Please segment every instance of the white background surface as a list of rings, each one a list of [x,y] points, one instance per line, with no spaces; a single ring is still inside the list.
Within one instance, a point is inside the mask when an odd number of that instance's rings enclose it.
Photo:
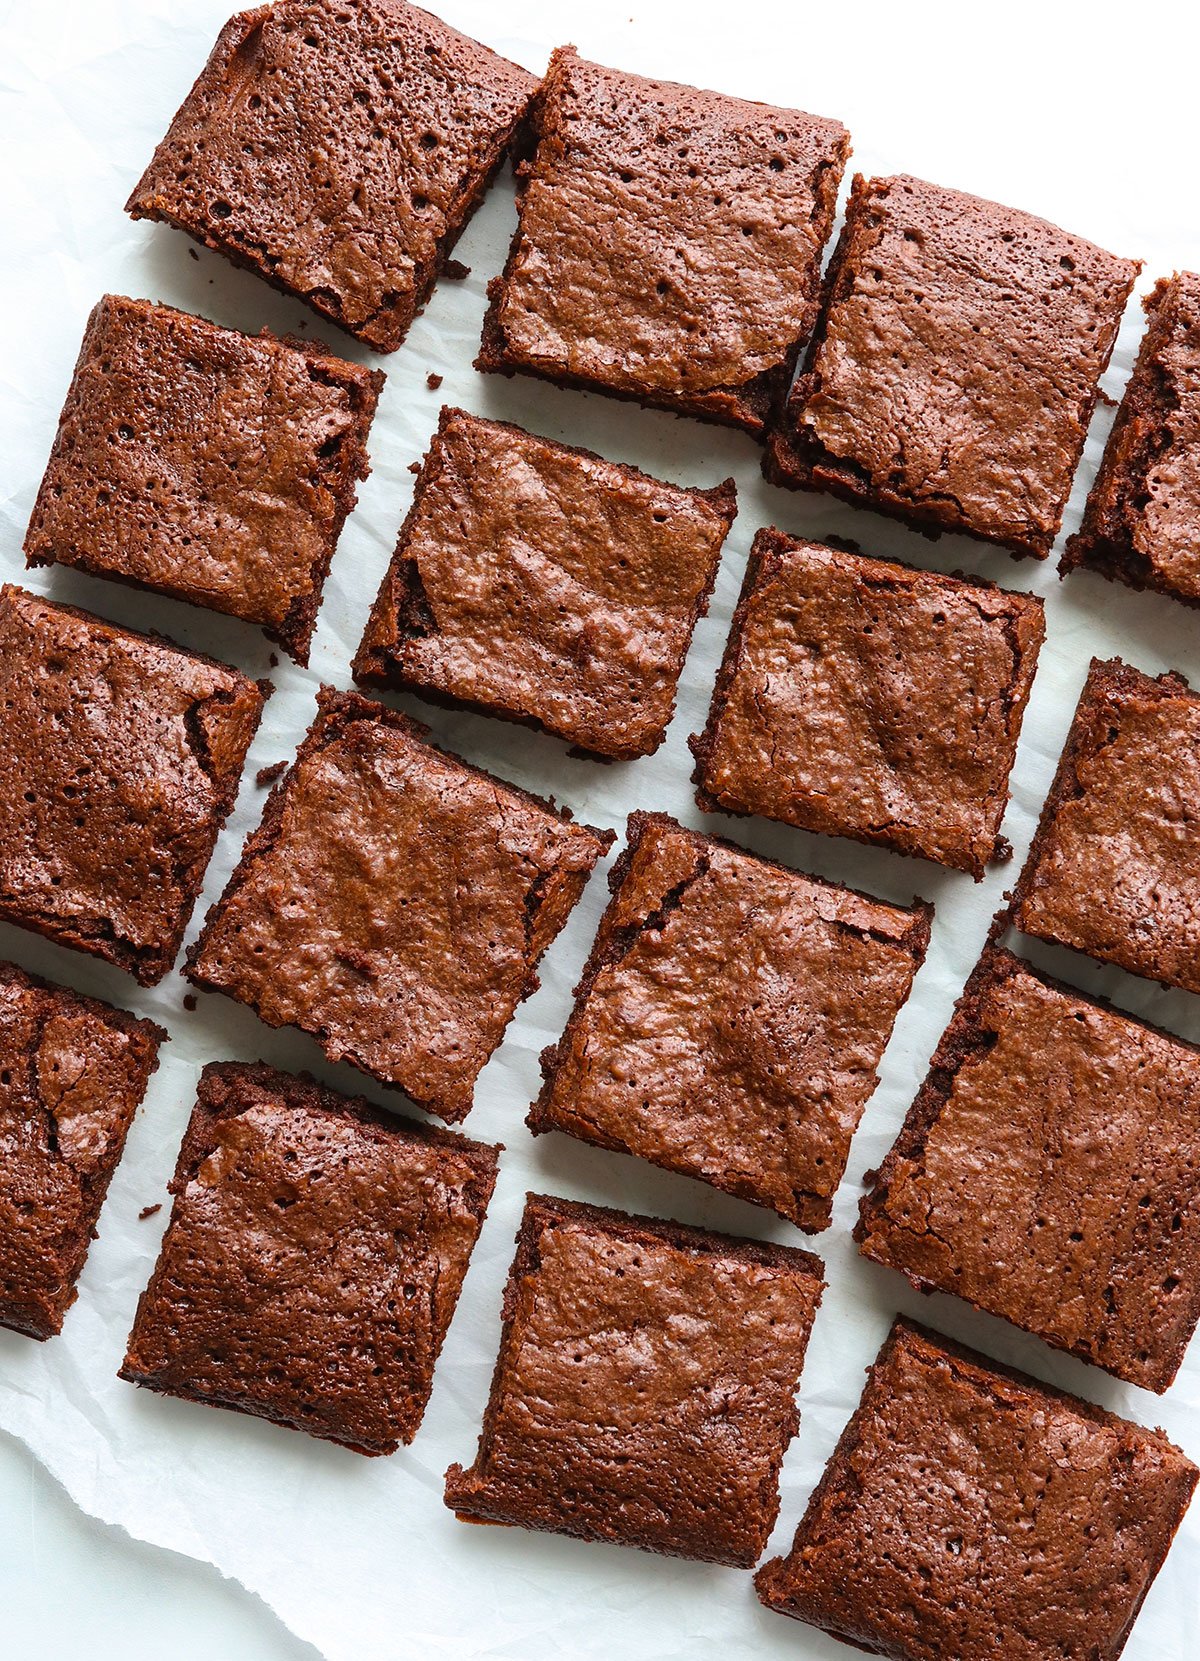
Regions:
[[[441,1475],[450,1459],[471,1459],[495,1349],[499,1297],[525,1188],[536,1187],[778,1239],[802,1238],[767,1213],[625,1158],[523,1130],[540,1046],[558,1033],[606,891],[599,873],[480,1085],[467,1132],[508,1144],[499,1186],[416,1443],[388,1461],[370,1461],[251,1420],[138,1393],[113,1376],[164,1218],[138,1222],[139,1207],[162,1198],[202,1062],[215,1057],[261,1057],[384,1099],[348,1068],[329,1066],[306,1038],[264,1030],[249,1013],[214,997],[187,1014],[177,974],[147,994],[114,969],[2,927],[0,955],[166,1022],[174,1037],[133,1131],[63,1338],[42,1347],[0,1332],[0,1419],[90,1514],[139,1538],[213,1564],[263,1597],[293,1631],[334,1661],[429,1657],[719,1657],[837,1661],[851,1651],[758,1608],[747,1574],[513,1531],[464,1529],[440,1504]],[[1101,8],[839,5],[822,9],[766,0],[750,8],[576,0],[446,0],[442,15],[536,69],[564,37],[601,60],[843,118],[863,172],[910,171],[1035,211],[1147,264],[1140,289],[1178,266],[1200,267],[1200,229],[1195,216],[1192,58],[1173,28],[1187,13],[1164,6],[1106,29]],[[563,745],[537,734],[404,701],[453,748],[618,829],[631,807],[663,807],[696,824],[685,739],[701,722],[750,540],[758,525],[855,536],[868,552],[975,572],[1047,595],[1048,639],[1029,711],[1005,830],[1022,858],[1091,653],[1119,653],[1148,672],[1177,667],[1200,683],[1199,613],[1081,576],[1060,587],[1053,569],[949,537],[935,545],[867,514],[765,486],[745,436],[530,382],[472,373],[486,279],[500,268],[512,225],[511,186],[501,181],[458,248],[471,279],[441,285],[404,349],[383,363],[389,377],[370,445],[374,468],[335,559],[309,673],[282,663],[238,806],[214,857],[205,901],[219,890],[263,804],[251,774],[295,749],[321,679],[341,684],[412,490],[408,464],[422,454],[443,400],[502,416],[691,484],[735,474],[742,497],[710,617],[698,630],[668,742],[656,758],[608,768],[567,758]],[[225,0],[35,0],[0,6],[0,244],[5,302],[0,318],[0,574],[125,623],[153,627],[263,674],[269,649],[252,628],[61,570],[25,576],[19,547],[89,308],[105,289],[165,300],[246,329],[307,327],[364,362],[369,355],[258,282],[165,228],[131,224],[121,205],[228,15]],[[862,1172],[881,1158],[903,1116],[1015,864],[983,883],[894,855],[750,821],[711,822],[748,846],[899,900],[918,892],[938,903],[932,950],[887,1054],[828,1232],[814,1241],[832,1281],[813,1337],[773,1549],[784,1548],[894,1311],[904,1309],[1044,1378],[1167,1431],[1200,1458],[1200,1355],[1160,1401],[942,1298],[921,1301],[896,1277],[858,1262],[848,1237]],[[101,1661],[156,1639],[178,1657],[311,1656],[252,1601],[206,1572],[85,1522],[13,1442],[0,1443],[0,1602],[23,1657],[87,1652]],[[1190,1661],[1200,1626],[1200,1510],[1181,1535],[1125,1653],[1133,1661]],[[1196,1000],[1027,942],[1034,961],[1192,1037],[1200,1037]],[[1142,327],[1132,307],[1106,385],[1118,394]],[[1110,415],[1099,412],[1065,530],[1073,529]],[[74,1595],[96,1618],[75,1629],[62,1604]]]

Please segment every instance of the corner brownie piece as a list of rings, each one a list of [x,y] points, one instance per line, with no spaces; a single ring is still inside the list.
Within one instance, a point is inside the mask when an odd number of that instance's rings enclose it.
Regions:
[[[684,828],[666,815],[635,813],[630,818],[628,846],[609,878],[613,893],[579,986],[573,1015],[559,1044],[543,1052],[544,1088],[527,1121],[535,1134],[557,1129],[597,1145],[628,1152],[772,1209],[810,1232],[826,1228],[856,1126],[876,1081],[875,1071],[928,946],[932,908],[921,901],[902,908],[805,875]]]
[[[800,1523],[790,1554],[766,1563],[755,1578],[764,1604],[891,1661],[1047,1661],[1116,1661],[1197,1485],[1197,1468],[1164,1436],[1007,1369],[907,1321],[899,1320],[869,1372],[868,1383]]]
[[[705,731],[693,740],[699,804],[707,811],[759,814],[812,831],[876,843],[981,876],[1001,845],[999,836],[1019,734],[1045,629],[1040,598],[793,539],[769,528],[755,538]]]
[[[274,786],[259,827],[248,839],[239,865],[187,957],[187,974],[194,984],[246,1002],[270,1026],[295,1025],[312,1034],[332,1060],[343,1059],[449,1121],[469,1112],[476,1076],[500,1041],[518,1002],[537,986],[536,963],[561,928],[612,835],[574,824],[541,801],[430,745],[420,725],[365,698],[324,688],[314,721],[289,771]]]
[[[495,1183],[498,1149],[412,1123],[318,1086],[312,1080],[249,1064],[206,1065],[173,1180],[174,1205],[153,1277],[140,1299],[121,1377],[160,1392],[253,1414],[370,1454],[388,1454],[416,1435],[430,1392],[436,1362]]]
[[[764,471],[777,484],[832,493],[928,530],[966,532],[1024,555],[1045,558],[1058,531],[1088,425],[1139,263],[1120,259],[1031,215],[905,176],[854,181],[844,229],[831,263],[810,356],[771,438]]]
[[[1191,809],[1200,796],[1200,699],[1175,672],[1153,679],[1119,660],[1093,660],[1015,897],[1014,920],[1023,932],[1076,949],[1162,983],[1200,992],[1200,827]]]
[[[256,684],[233,668],[158,638],[118,628],[76,608],[52,604],[9,584],[0,589],[0,918],[117,964],[146,986],[162,978],[174,961],[217,837],[236,795],[242,764],[260,718],[268,683]]]
[[[1154,589],[1195,605],[1200,604],[1200,275],[1186,272],[1159,282],[1144,303],[1150,322],[1088,500],[1081,528],[1068,541],[1059,572],[1085,566],[1137,589]]]
[[[278,0],[233,17],[221,31],[211,56],[126,205],[131,216],[165,221],[302,300],[380,352],[398,348],[517,132],[537,82],[533,76],[403,0]]]
[[[58,1333],[77,1294],[76,1287],[112,1175],[120,1159],[130,1126],[158,1060],[158,1046],[168,1036],[155,1024],[27,974],[11,964],[0,962],[0,1324],[41,1341]]]
[[[475,1464],[468,1471],[455,1464],[446,1474],[446,1502],[463,1520],[511,1524],[741,1567],[751,1567],[764,1548],[778,1511],[778,1473],[798,1421],[794,1400],[813,1318],[823,1290],[823,1264],[809,1253],[543,1196],[529,1195],[505,1296],[501,1347]]]
[[[1008,952],[989,946],[969,981],[903,1128],[863,1201],[855,1235],[865,1256],[898,1270],[921,1290],[950,1292],[1128,1381],[1161,1393],[1172,1383],[1200,1312],[1200,1049],[1042,976]]]
[[[343,522],[356,501],[355,481],[368,474],[365,441],[384,377],[332,356],[315,344],[277,340],[266,332],[254,339],[166,306],[109,295],[93,309],[25,542],[28,565],[69,564],[257,623],[298,661],[305,665],[323,586]]]
[[[519,369],[561,384],[591,388],[761,434],[773,405],[783,397],[816,314],[822,251],[832,228],[837,192],[849,150],[849,136],[839,122],[600,67],[566,47],[555,52],[532,110],[537,152],[519,173],[519,225],[503,275],[491,284],[478,368],[509,373]]]
[[[447,407],[417,482],[415,497],[353,666],[358,682],[413,691],[436,701],[474,705],[494,714],[542,727],[595,754],[622,759],[651,753],[661,743],[673,711],[676,688],[696,622],[706,612],[721,549],[737,508],[733,480],[706,491],[663,484],[634,468]]]

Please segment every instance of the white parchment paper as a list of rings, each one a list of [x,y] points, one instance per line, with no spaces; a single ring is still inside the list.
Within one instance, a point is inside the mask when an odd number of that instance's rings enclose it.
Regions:
[[[114,969],[0,926],[0,956],[160,1020],[172,1034],[114,1182],[64,1336],[42,1346],[0,1331],[0,1425],[22,1438],[86,1510],[141,1537],[209,1561],[259,1595],[331,1661],[380,1661],[427,1656],[701,1658],[843,1658],[843,1646],[760,1609],[746,1573],[455,1521],[440,1500],[445,1466],[472,1457],[496,1346],[500,1293],[525,1190],[532,1187],[779,1240],[803,1238],[767,1213],[627,1158],[524,1130],[541,1046],[558,1035],[606,893],[602,869],[544,964],[543,981],[482,1077],[467,1132],[506,1143],[498,1189],[439,1367],[427,1418],[412,1448],[377,1462],[250,1419],[141,1393],[114,1376],[167,1213],[139,1221],[140,1208],[163,1199],[201,1064],[212,1058],[260,1058],[387,1101],[385,1094],[295,1033],[270,1031],[233,1003],[207,996],[189,1013],[178,973],[147,993]],[[446,400],[525,424],[688,484],[736,476],[741,502],[709,618],[698,628],[668,742],[654,758],[609,767],[570,758],[559,742],[516,727],[402,701],[453,749],[618,831],[631,808],[664,808],[697,825],[685,737],[701,725],[752,532],[767,522],[801,534],[853,535],[868,552],[980,573],[1047,596],[1048,639],[1025,725],[1005,830],[1022,858],[1092,652],[1200,677],[1198,613],[1083,576],[1060,586],[1053,569],[950,537],[937,544],[828,500],[777,491],[760,480],[757,448],[744,436],[527,381],[480,377],[472,371],[487,278],[500,268],[514,219],[510,181],[499,182],[458,248],[470,278],[442,284],[389,373],[370,447],[374,471],[341,538],[308,671],[279,663],[253,628],[61,569],[26,576],[19,548],[89,308],[104,290],[164,300],[234,326],[317,332],[350,357],[378,361],[292,303],[166,228],[132,224],[121,205],[227,16],[226,0],[32,0],[0,6],[0,406],[3,410],[0,567],[5,578],[219,655],[277,684],[192,927],[220,889],[264,801],[254,770],[291,755],[311,716],[318,682],[349,685],[348,666],[411,493],[411,475]],[[1148,265],[1142,281],[1200,261],[1191,179],[1187,53],[1162,52],[1170,18],[1105,34],[1093,7],[1084,32],[1070,8],[848,5],[816,11],[773,0],[742,10],[610,0],[445,0],[444,16],[537,70],[563,37],[600,60],[843,117],[864,172],[910,171],[1040,212]],[[801,1393],[802,1428],[785,1464],[775,1550],[784,1548],[895,1311],[909,1311],[1000,1358],[1168,1433],[1200,1458],[1200,1351],[1161,1401],[941,1297],[922,1301],[896,1276],[859,1262],[849,1237],[862,1177],[890,1145],[1016,863],[980,884],[918,861],[752,821],[708,823],[754,849],[901,901],[917,893],[937,902],[932,949],[894,1034],[827,1233],[814,1241],[832,1282],[816,1325]],[[1200,1643],[1200,1507],[1183,1529],[1128,1645],[1130,1661],[1189,1661]],[[1200,1037],[1197,1000],[1027,941],[1032,961],[1193,1038]],[[1132,306],[1106,386],[1119,394],[1142,326]],[[1111,413],[1099,411],[1066,528],[1074,527]]]

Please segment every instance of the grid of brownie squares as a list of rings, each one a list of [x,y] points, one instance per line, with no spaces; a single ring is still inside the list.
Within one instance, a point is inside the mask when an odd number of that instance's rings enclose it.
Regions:
[[[410,1122],[297,1077],[255,1065],[224,1063],[205,1067],[172,1182],[174,1204],[153,1277],[140,1299],[121,1376],[156,1391],[256,1415],[369,1454],[386,1454],[414,1438],[426,1407],[436,1362],[494,1186],[498,1149]]]
[[[259,624],[299,662],[306,663],[321,593],[341,527],[355,500],[355,481],[367,475],[365,440],[383,378],[308,343],[248,337],[163,305],[107,295],[92,312],[24,546],[30,566],[58,563],[141,586]]]
[[[765,529],[755,537],[705,731],[693,740],[699,803],[705,810],[762,815],[811,831],[846,836],[930,859],[982,878],[987,862],[1003,849],[998,834],[1008,798],[1008,783],[1045,626],[1039,598],[871,558]]]
[[[856,1126],[876,1081],[875,1071],[929,942],[932,908],[920,902],[902,908],[800,873],[686,829],[664,814],[638,814],[630,820],[628,847],[610,877],[613,893],[582,978],[573,1015],[560,1043],[543,1054],[544,1088],[528,1119],[535,1134],[557,1129],[596,1145],[629,1152],[769,1208],[811,1233],[827,1227]]]
[[[778,1470],[798,1423],[794,1397],[823,1283],[823,1265],[809,1253],[548,1197],[529,1195],[505,1295],[503,1336],[476,1461],[469,1470],[453,1465],[446,1475],[446,1503],[465,1520],[504,1523],[740,1567],[751,1567],[760,1556],[778,1512]]]

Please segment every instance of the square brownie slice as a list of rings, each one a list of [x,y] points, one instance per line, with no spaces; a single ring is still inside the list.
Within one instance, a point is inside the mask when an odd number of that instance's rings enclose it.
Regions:
[[[761,1555],[778,1512],[778,1469],[799,1422],[794,1399],[823,1282],[821,1260],[797,1249],[712,1234],[678,1224],[530,1194],[505,1295],[501,1346],[475,1464],[447,1471],[446,1502],[463,1520],[509,1524],[747,1568]]]
[[[65,1314],[77,1297],[76,1287],[107,1191],[166,1033],[155,1024],[30,975],[11,964],[0,962],[0,1324],[41,1341],[60,1332]]]
[[[278,341],[267,332],[254,339],[166,306],[109,295],[92,312],[25,542],[28,565],[72,565],[259,624],[299,662],[305,665],[324,583],[343,522],[356,500],[355,481],[368,475],[365,441],[384,376],[331,356],[316,344]]]
[[[1037,1661],[1116,1661],[1197,1485],[1197,1468],[1159,1431],[1151,1431],[1003,1367],[910,1322],[898,1320],[871,1370],[861,1401],[813,1494],[788,1556],[767,1562],[755,1578],[760,1598],[769,1607],[893,1661]]]
[[[163,638],[127,631],[74,608],[48,602],[11,585],[0,587],[0,918],[114,963],[146,986],[163,978],[175,959],[218,834],[236,796],[243,761],[258,724],[269,683],[256,683],[226,664],[183,650]]]
[[[309,305],[379,352],[399,347],[521,126],[536,78],[404,0],[278,0],[232,17],[126,206],[131,216],[168,222]]]
[[[987,862],[1004,850],[999,831],[1008,799],[1008,783],[1044,630],[1042,600],[985,582],[942,575],[790,538],[769,528],[755,537],[705,731],[693,740],[699,805],[706,810],[763,815],[804,829],[876,843],[983,877]]]
[[[777,484],[831,493],[931,531],[961,531],[1026,555],[1045,558],[1059,529],[1098,391],[1140,263],[1119,258],[1032,215],[906,176],[855,180],[843,231],[832,260],[809,360],[772,435],[764,471]]]
[[[1014,921],[1023,932],[1076,949],[1162,983],[1200,992],[1200,826],[1191,809],[1200,795],[1200,699],[1175,672],[1151,678],[1119,660],[1093,660],[1014,900]]]
[[[541,727],[594,754],[623,759],[651,753],[662,741],[674,707],[676,688],[696,622],[707,609],[722,545],[737,508],[733,480],[707,491],[664,484],[634,468],[447,407],[417,482],[415,497],[353,666],[358,682],[415,691],[436,702],[473,705],[491,713]]]
[[[1059,572],[1083,566],[1137,589],[1154,589],[1195,605],[1200,604],[1200,275],[1186,272],[1159,282],[1144,303],[1150,322],[1089,496],[1081,528],[1068,541]]]
[[[849,150],[849,136],[839,122],[601,67],[565,47],[555,52],[532,109],[537,151],[519,172],[519,224],[504,273],[491,284],[478,368],[509,373],[520,369],[560,384],[590,388],[761,434],[774,404],[783,398],[817,312],[822,251],[832,228],[837,192]]]
[[[318,1086],[313,1080],[254,1065],[224,1063],[205,1066],[172,1183],[173,1208],[153,1275],[139,1302],[121,1377],[160,1392],[253,1414],[369,1454],[387,1454],[414,1438],[428,1401],[436,1363],[495,1183],[498,1148],[414,1124]]]
[[[1173,1381],[1200,1314],[1200,1049],[1040,975],[1006,951],[989,946],[969,981],[902,1130],[863,1201],[855,1236],[865,1257],[898,1270],[921,1290],[949,1292],[1139,1386],[1162,1393]]]
[[[542,1053],[544,1088],[527,1121],[535,1134],[557,1129],[597,1145],[631,1153],[771,1209],[810,1232],[826,1228],[858,1121],[877,1081],[875,1071],[929,942],[932,907],[920,901],[903,908],[805,875],[684,828],[666,815],[635,813],[630,818],[628,846],[609,878],[613,893],[578,989],[574,1011],[560,1043]]]
[[[330,1059],[346,1061],[447,1120],[461,1120],[470,1109],[476,1077],[500,1041],[518,1003],[537,986],[536,964],[563,924],[613,835],[575,824],[547,804],[424,742],[426,728],[373,702],[324,688],[315,719],[289,771],[273,787],[260,826],[248,839],[239,865],[188,955],[186,972],[195,985],[245,1002],[270,1026],[296,1025],[314,1036]]]

